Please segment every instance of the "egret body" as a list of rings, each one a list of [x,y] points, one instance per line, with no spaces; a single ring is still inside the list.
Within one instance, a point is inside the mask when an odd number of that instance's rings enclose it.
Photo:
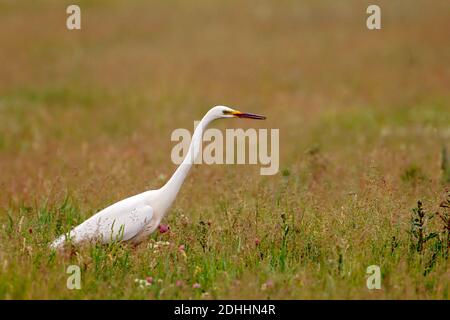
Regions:
[[[266,119],[262,116],[238,111],[225,106],[216,106],[209,110],[195,129],[187,155],[166,184],[159,189],[146,191],[115,203],[100,211],[67,233],[62,235],[51,243],[51,248],[62,248],[67,240],[74,244],[86,241],[98,241],[102,243],[109,243],[113,241],[124,241],[138,244],[147,238],[151,233],[155,231],[175,199],[199,152],[204,131],[211,122],[220,118],[237,118]]]

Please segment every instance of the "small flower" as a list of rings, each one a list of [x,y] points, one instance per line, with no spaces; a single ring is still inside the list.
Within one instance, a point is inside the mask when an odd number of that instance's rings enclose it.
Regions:
[[[164,224],[160,224],[159,227],[159,231],[161,234],[165,233],[169,231],[169,226]]]
[[[180,219],[182,224],[186,226],[187,225],[189,224],[189,218],[183,214],[181,214]]]
[[[274,287],[274,282],[271,280],[266,281],[263,285],[262,283],[261,290],[264,291],[268,289],[270,289]]]
[[[200,273],[202,272],[202,268],[200,266],[196,266],[194,272],[194,276],[195,276]]]
[[[177,280],[176,282],[176,286],[179,287],[183,286],[184,284],[185,283],[181,280]]]
[[[198,283],[194,283],[192,286],[192,288],[197,289],[201,288],[201,285]]]
[[[153,282],[153,277],[147,277],[146,280],[147,283],[151,285]]]
[[[144,289],[145,287],[151,285],[144,279],[135,279],[135,282],[139,284],[139,289]]]
[[[185,245],[183,244],[181,244],[178,249],[178,252],[182,255],[184,259],[187,259],[187,256],[185,250]]]
[[[255,244],[257,247],[260,243],[260,239],[259,238],[255,238]]]

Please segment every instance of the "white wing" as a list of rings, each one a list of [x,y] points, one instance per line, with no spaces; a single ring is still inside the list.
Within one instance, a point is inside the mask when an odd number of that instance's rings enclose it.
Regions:
[[[153,208],[147,205],[132,208],[127,214],[121,214],[114,218],[110,218],[102,223],[99,229],[101,238],[104,243],[121,240],[122,241],[126,241],[136,236],[151,220],[153,216]]]
[[[109,243],[113,241],[126,241],[136,236],[151,220],[153,216],[153,211],[152,206],[140,204],[131,205],[123,201],[101,211],[70,231],[69,235],[62,235],[50,245],[54,248],[60,247],[68,237],[74,243],[89,240],[97,240],[105,243]]]

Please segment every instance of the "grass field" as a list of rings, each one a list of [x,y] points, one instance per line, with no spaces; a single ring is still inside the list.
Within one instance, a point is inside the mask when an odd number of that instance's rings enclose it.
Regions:
[[[136,1],[81,1],[82,30],[68,31],[65,26],[67,1],[0,1],[0,298],[5,299],[392,299],[450,299],[449,222],[449,208],[439,207],[450,187],[450,2],[445,0],[350,1]],[[115,201],[146,190],[160,187],[177,168],[171,161],[171,132],[177,128],[193,129],[193,122],[218,103],[268,116],[265,122],[234,120],[215,122],[216,128],[276,128],[280,130],[280,172],[275,176],[260,176],[258,165],[197,165],[193,169],[165,221],[171,231],[156,234],[136,248],[123,244],[84,246],[62,254],[49,251],[48,245],[56,236]],[[370,32],[366,27],[366,6],[376,3],[382,8],[382,30]],[[371,265],[381,266],[381,290],[368,290],[366,268]],[[81,267],[81,290],[69,290],[66,286],[68,265]],[[138,280],[152,277],[151,285],[140,286]],[[417,208],[420,199],[426,214]]]

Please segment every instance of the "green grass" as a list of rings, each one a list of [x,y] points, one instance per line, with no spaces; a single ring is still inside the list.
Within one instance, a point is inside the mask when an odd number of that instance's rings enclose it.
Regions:
[[[420,244],[419,250],[409,228],[389,221],[390,217],[367,220],[385,207],[367,209],[367,199],[359,200],[351,198],[343,203],[342,212],[328,212],[341,218],[320,217],[313,204],[305,198],[301,203],[301,214],[289,206],[276,203],[275,198],[262,202],[257,208],[243,208],[238,205],[201,214],[218,217],[213,221],[205,222],[201,217],[189,218],[181,210],[168,218],[171,232],[153,235],[148,242],[136,248],[119,243],[82,247],[70,252],[56,254],[47,248],[48,243],[63,230],[82,221],[82,214],[71,198],[67,196],[59,206],[53,207],[44,201],[37,207],[20,206],[16,219],[9,214],[2,233],[2,267],[0,293],[1,298],[164,298],[232,298],[241,290],[253,290],[244,292],[246,298],[353,298],[364,297],[419,298],[448,298],[448,284],[446,280],[448,250],[438,241],[439,237],[431,238]],[[373,264],[380,265],[383,275],[382,292],[370,292],[365,287],[366,268]],[[72,264],[80,266],[82,271],[82,289],[72,291],[65,288],[67,267]],[[415,291],[410,292],[398,289],[399,281],[415,284]],[[140,288],[135,279],[145,279],[150,276],[154,279],[152,285]],[[441,236],[439,223],[426,228],[432,228]],[[226,210],[234,214],[230,221],[226,221]],[[341,220],[344,210],[350,219]],[[191,288],[197,282],[202,288]],[[346,293],[339,292],[343,288],[348,289]],[[186,248],[180,250],[182,243]]]

